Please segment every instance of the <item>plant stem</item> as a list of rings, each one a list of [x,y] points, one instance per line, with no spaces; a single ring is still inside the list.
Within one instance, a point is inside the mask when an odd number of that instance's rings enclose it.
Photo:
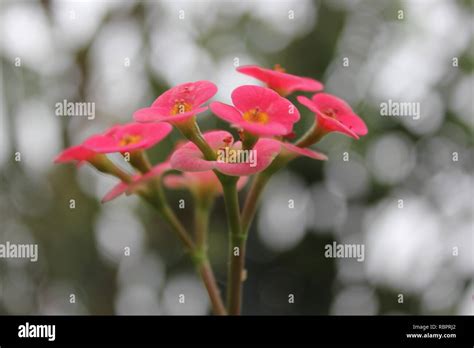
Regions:
[[[296,146],[301,147],[307,147],[318,142],[321,138],[327,134],[327,133],[316,125],[312,125],[314,126],[308,130],[295,144]]]
[[[228,276],[227,299],[227,306],[229,314],[234,315],[239,315],[241,311],[242,285],[245,260],[245,236],[242,232],[240,217],[240,211],[237,192],[237,177],[234,181],[223,184],[224,198],[226,206],[227,218],[230,230],[229,241],[229,263]]]
[[[160,181],[157,181],[152,193],[151,195],[147,194],[142,194],[142,197],[154,207],[155,207],[164,220],[168,223],[181,241],[185,247],[186,251],[189,253],[206,288],[211,302],[214,313],[218,315],[226,315],[226,311],[210,264],[207,258],[207,255],[202,246],[196,245],[184,227],[176,216],[174,212],[169,206]],[[206,221],[204,225],[208,225]]]
[[[207,252],[207,237],[209,226],[209,216],[212,204],[213,198],[207,197],[200,197],[199,195],[195,195],[195,208],[194,216],[195,234],[197,247],[202,249],[205,252]]]
[[[167,222],[175,233],[185,246],[187,252],[192,254],[196,248],[195,244],[184,227],[178,219],[172,210],[160,196],[164,194],[162,190],[161,185],[156,185],[158,186],[155,192],[159,196],[157,201],[155,195],[142,194],[142,197],[155,208],[156,208],[161,217]]]
[[[245,201],[242,213],[242,231],[246,236],[256,212],[261,195],[272,175],[294,158],[295,157],[287,157],[279,155],[266,170],[256,175]],[[299,147],[307,147],[319,141],[326,133],[315,125],[314,125],[294,144]]]
[[[206,159],[207,160],[215,160],[217,156],[215,152],[209,145],[204,138],[197,123],[194,118],[184,123],[176,125],[185,138],[186,138],[195,144],[201,151]]]
[[[244,206],[242,212],[242,231],[246,236],[255,215],[260,199],[262,192],[264,189],[271,176],[269,175],[263,175],[263,173],[255,176],[250,189],[247,195]]]
[[[208,197],[200,197],[196,195],[195,200],[195,228],[196,244],[197,251],[201,253],[202,257],[201,259],[198,258],[195,263],[207,290],[211,301],[214,313],[218,315],[226,315],[227,313],[211,266],[207,256],[207,236],[209,221],[209,216],[213,200]]]
[[[130,163],[134,168],[138,170],[142,173],[145,173],[151,170],[152,167],[150,163],[147,155],[145,151],[143,150],[136,150],[129,153],[130,159]]]
[[[241,307],[242,285],[245,260],[245,236],[242,232],[240,217],[240,209],[238,200],[237,187],[238,177],[228,176],[214,169],[214,172],[218,178],[223,188],[229,232],[229,263],[227,293],[227,309],[229,314],[240,315]],[[210,161],[215,160],[217,156],[215,152],[209,145],[204,138],[195,120],[179,125],[178,127],[184,136],[195,144],[202,152],[206,160]],[[234,248],[236,248],[234,255]]]
[[[113,163],[107,156],[102,154],[97,154],[90,162],[91,165],[95,167],[98,171],[115,176],[116,177],[127,183],[131,182],[132,178],[129,174],[125,172]]]
[[[222,299],[220,291],[216,282],[215,277],[210,264],[207,259],[200,263],[197,267],[203,282],[208,292],[209,297],[211,302],[214,314],[219,315],[227,315],[226,309]]]

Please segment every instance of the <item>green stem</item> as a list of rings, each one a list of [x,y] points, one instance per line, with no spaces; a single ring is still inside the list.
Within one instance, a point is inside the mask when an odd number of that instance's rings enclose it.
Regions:
[[[218,178],[223,188],[226,207],[226,211],[229,228],[229,244],[230,248],[229,253],[229,266],[227,290],[227,296],[228,310],[229,314],[239,315],[241,310],[242,276],[244,268],[245,252],[245,237],[242,233],[240,217],[240,209],[238,200],[237,187],[238,177],[225,175],[214,169],[214,172]],[[193,142],[202,152],[206,160],[216,160],[217,155],[204,138],[194,119],[177,125],[182,134],[189,140]],[[236,249],[234,254],[234,247]]]
[[[168,205],[164,199],[164,193],[162,189],[161,184],[157,184],[155,192],[158,198],[157,200],[154,194],[150,195],[146,194],[141,195],[146,201],[156,208],[162,218],[170,225],[172,229],[185,246],[187,252],[193,254],[196,248],[195,244],[184,227],[178,219],[171,208]]]
[[[271,176],[269,175],[263,175],[263,173],[256,176],[255,177],[252,183],[252,185],[247,195],[242,213],[242,229],[243,233],[247,235],[252,221],[255,215],[260,199],[262,193]]]
[[[207,254],[201,245],[196,245],[184,227],[176,216],[174,212],[169,206],[160,181],[156,181],[156,184],[151,195],[146,194],[142,194],[142,197],[155,207],[164,220],[170,225],[172,229],[177,235],[184,245],[187,252],[189,253],[206,288],[211,302],[214,313],[218,315],[226,315],[226,311],[220,293],[219,289],[210,264],[207,258]],[[208,225],[206,221],[204,225]]]
[[[200,264],[197,267],[204,284],[208,292],[209,297],[213,308],[213,312],[217,315],[228,315],[221,296],[220,291],[217,284],[210,264],[207,259]]]
[[[209,145],[204,138],[197,123],[194,119],[190,119],[185,122],[180,124],[176,124],[177,127],[183,135],[186,138],[192,142],[200,149],[204,156],[206,160],[216,160],[217,155],[213,149]]]
[[[212,200],[207,197],[202,197],[195,196],[195,211],[194,215],[195,221],[195,231],[196,241],[197,247],[202,249],[203,251],[207,253],[207,235],[209,227],[209,216],[212,204]]]
[[[249,150],[252,149],[257,142],[258,141],[258,137],[248,132],[243,132],[242,148],[245,150]]]
[[[98,171],[115,176],[116,177],[127,183],[131,182],[132,178],[129,174],[125,172],[117,166],[105,155],[99,154],[94,157],[94,158],[90,160],[90,164],[94,166]]]
[[[145,173],[151,170],[152,167],[147,156],[145,151],[143,150],[137,150],[129,153],[130,157],[130,163],[133,167],[141,172],[141,173]]]
[[[202,254],[203,258],[202,262],[197,262],[197,267],[209,295],[212,305],[214,313],[218,315],[226,315],[226,309],[222,300],[221,294],[209,261],[207,257],[207,236],[209,221],[209,216],[212,203],[212,199],[205,197],[201,198],[196,196],[195,215],[195,226],[197,250],[199,250]]]
[[[295,157],[293,156],[285,156],[279,155],[267,169],[257,175],[252,183],[251,187],[245,201],[242,213],[242,231],[246,236],[256,212],[261,195],[265,187],[273,174],[283,167]],[[326,133],[315,125],[314,125],[294,144],[299,147],[307,147],[319,141]]]
[[[240,213],[236,182],[237,184],[237,178],[232,182],[228,182],[223,185],[224,194],[224,198],[226,206],[227,218],[230,230],[229,243],[229,263],[228,276],[227,299],[227,305],[229,314],[234,315],[239,315],[241,311],[242,286],[245,261],[245,237],[242,232],[240,217]]]
[[[328,133],[315,125],[312,126],[295,144],[296,146],[304,148],[304,147],[308,147],[318,142],[320,139]]]

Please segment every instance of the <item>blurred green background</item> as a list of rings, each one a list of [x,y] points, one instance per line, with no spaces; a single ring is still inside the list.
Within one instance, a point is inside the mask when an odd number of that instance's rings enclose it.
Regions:
[[[87,166],[53,165],[52,160],[59,151],[115,124],[130,122],[134,110],[149,105],[159,94],[178,83],[206,79],[218,84],[219,91],[214,100],[229,102],[232,89],[242,84],[258,84],[256,80],[237,73],[235,65],[258,64],[269,68],[278,62],[289,72],[318,79],[325,84],[326,91],[346,99],[369,126],[369,134],[358,141],[331,133],[316,147],[331,158],[325,163],[299,158],[272,179],[249,237],[243,314],[473,314],[473,127],[473,2],[440,0],[280,1],[0,1],[1,108],[0,149],[0,242],[39,244],[39,261],[0,259],[0,314],[208,314],[210,304],[190,262],[173,234],[148,206],[134,197],[123,197],[102,206],[100,199],[116,182]],[[219,197],[211,218],[210,257],[222,290],[225,284],[227,240],[224,205]],[[365,260],[324,258],[324,246],[333,242],[365,244]],[[95,102],[96,118],[55,116],[55,104],[64,100]],[[420,103],[421,118],[380,116],[380,104],[389,100]],[[167,195],[185,225],[192,226],[192,201],[188,193],[174,190]],[[150,152],[154,164],[165,158],[180,135],[175,132]],[[228,126],[207,112],[198,116],[202,130]],[[295,102],[303,116],[295,131],[300,134],[311,125],[314,116]],[[186,209],[177,209],[179,199],[186,199]],[[186,294],[186,304],[177,304],[180,293]],[[288,304],[288,294],[295,294],[295,304]],[[288,200],[295,200],[295,209],[288,209]],[[130,247],[131,256],[124,256],[124,247]],[[76,202],[75,210],[69,207],[71,198]],[[18,151],[22,161],[14,161]]]

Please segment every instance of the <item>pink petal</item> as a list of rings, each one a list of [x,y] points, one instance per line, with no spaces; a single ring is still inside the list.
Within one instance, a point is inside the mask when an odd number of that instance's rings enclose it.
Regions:
[[[311,150],[308,148],[302,148],[290,143],[284,142],[281,143],[284,148],[290,152],[300,155],[312,158],[318,160],[328,160],[327,156],[321,153]]]
[[[116,198],[127,191],[128,187],[128,184],[124,182],[121,182],[116,185],[108,192],[106,194],[102,199],[101,202],[104,203],[112,200]]]
[[[324,111],[326,109],[334,109],[339,111],[338,114],[353,114],[352,108],[343,100],[333,95],[326,93],[318,93],[313,96],[312,99],[313,102],[320,112]]]
[[[233,123],[238,127],[258,136],[265,136],[269,137],[273,136],[286,135],[290,133],[284,125],[276,123],[263,124],[247,122],[243,120],[237,123]]]
[[[135,121],[140,122],[168,122],[172,124],[176,122],[182,121],[205,111],[209,108],[207,107],[199,107],[190,111],[173,115],[169,114],[169,109],[167,114],[162,114],[164,109],[160,108],[149,108],[141,109],[134,113],[133,117],[134,117]],[[159,111],[155,114],[155,109]]]
[[[150,107],[146,108],[143,108],[138,110],[134,112],[133,117],[135,121],[140,122],[146,122],[159,121],[161,117],[162,118],[168,116],[169,116],[169,108],[159,107]]]
[[[133,193],[137,189],[141,186],[145,184],[153,179],[162,175],[167,171],[171,170],[170,162],[165,162],[159,164],[155,166],[148,172],[142,175],[138,174],[138,175],[133,176],[131,183],[120,182],[115,186],[106,194],[102,200],[103,203],[112,200],[124,193],[129,194]]]
[[[226,163],[216,162],[216,169],[225,174],[233,176],[246,176],[254,174],[264,170],[269,166],[277,154],[279,153],[281,146],[279,142],[271,139],[260,139],[255,145],[253,149],[257,154],[256,158],[256,162],[254,166],[250,163]],[[237,142],[235,147],[238,147]]]
[[[318,113],[319,111],[319,110],[312,100],[304,96],[297,96],[297,100],[303,105],[305,106],[314,113]]]
[[[329,132],[333,131],[342,133],[359,140],[359,135],[363,135],[367,134],[367,128],[364,122],[355,114],[347,103],[341,99],[332,95],[324,93],[313,95],[313,99],[311,100],[303,96],[298,96],[297,99],[300,103],[304,105],[317,115],[318,127],[324,128]],[[337,110],[336,118],[329,117],[324,114],[325,109]]]
[[[217,86],[213,83],[209,81],[198,81],[194,83],[195,88],[194,95],[194,101],[193,105],[196,106],[200,106],[206,102],[210,99],[216,94],[218,90]]]
[[[290,82],[286,84],[286,90],[291,93],[292,92],[297,90],[301,91],[314,92],[320,91],[324,89],[324,85],[318,81],[310,78],[303,77],[299,77],[299,81],[296,81],[293,83]]]
[[[218,131],[208,131],[203,134],[204,137],[207,142],[210,146],[210,147],[214,149],[218,149],[224,146],[228,145],[232,145],[234,141],[232,134],[226,131],[222,131],[216,130]]]
[[[94,135],[89,138],[83,143],[85,148],[92,150],[99,153],[117,152],[118,145],[116,140],[111,136],[98,135]]]
[[[183,147],[174,152],[171,157],[170,161],[172,168],[177,170],[184,171],[192,171],[190,172],[210,170],[214,169],[215,163],[214,161],[208,161],[203,158],[200,149],[191,149]]]
[[[368,133],[368,129],[365,123],[359,116],[354,113],[349,113],[351,114],[345,114],[339,115],[338,120],[344,125],[359,136],[363,136],[367,134]]]
[[[354,132],[336,119],[319,115],[318,115],[317,119],[318,125],[319,126],[325,129],[326,131],[331,132],[338,132],[354,138],[355,140],[359,139],[359,136]]]
[[[265,110],[269,115],[271,119],[271,122],[277,122],[283,125],[287,128],[288,132],[287,133],[291,132],[293,128],[293,124],[299,121],[300,117],[300,114],[297,108],[288,100],[285,98],[281,97],[275,101]]]
[[[100,153],[125,152],[132,151],[138,149],[145,149],[150,147],[161,141],[164,138],[171,132],[172,126],[165,123],[151,123],[147,124],[139,123],[131,123],[129,124],[115,126],[104,134],[91,137],[84,142],[83,146],[88,149]],[[120,144],[122,138],[127,136],[138,136],[142,138],[135,143],[123,145]]]
[[[185,102],[190,104],[194,107],[198,107],[200,106],[215,95],[217,91],[216,85],[209,81],[198,81],[194,82],[190,82],[179,85],[166,91],[153,102],[152,107],[163,107],[169,110],[174,106],[177,100],[184,100]]]
[[[255,78],[266,83],[271,88],[284,91],[290,93],[296,90],[307,91],[311,91],[315,92],[323,89],[323,85],[319,82],[313,79],[290,74],[274,70],[262,68],[254,65],[244,66],[237,68],[237,71]]]
[[[241,121],[242,121],[242,115],[235,107],[219,102],[214,102],[210,104],[211,111],[217,116],[225,121],[229,122],[230,123],[237,123]]]
[[[233,103],[240,112],[243,113],[247,111],[258,107],[261,110],[266,111],[270,104],[282,98],[279,94],[272,90],[268,88],[252,85],[244,85],[239,87],[238,87],[232,92],[231,97]]]
[[[73,161],[80,161],[78,162],[86,161],[90,159],[96,155],[95,152],[85,148],[81,145],[76,145],[78,146],[73,146],[68,148],[64,150],[54,159],[54,163],[63,163]]]
[[[211,170],[215,168],[216,161],[209,161],[205,160],[200,150],[192,142],[188,142],[181,146],[171,155],[170,162],[172,167],[177,170],[193,172]],[[203,134],[204,138],[211,148],[216,150],[223,147],[232,145],[233,139],[231,133],[224,131],[210,131]]]

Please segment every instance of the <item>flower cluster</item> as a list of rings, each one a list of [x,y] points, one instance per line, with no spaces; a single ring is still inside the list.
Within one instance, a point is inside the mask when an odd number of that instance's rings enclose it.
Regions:
[[[313,79],[286,73],[279,65],[274,70],[253,66],[243,66],[236,70],[259,80],[266,86],[250,85],[239,86],[231,94],[232,105],[216,101],[206,104],[217,92],[217,86],[209,81],[188,82],[169,89],[157,98],[150,106],[137,110],[133,115],[134,122],[114,126],[105,132],[85,139],[82,144],[68,148],[58,155],[55,162],[74,162],[80,165],[87,162],[100,171],[117,177],[119,181],[102,200],[107,202],[123,194],[137,194],[154,205],[175,230],[193,255],[194,260],[201,266],[205,250],[202,233],[194,238],[188,235],[167,204],[164,189],[187,189],[192,193],[199,207],[201,202],[209,202],[220,194],[224,195],[232,235],[240,244],[248,230],[247,223],[241,224],[237,196],[237,191],[243,188],[253,175],[270,175],[297,156],[303,156],[318,160],[327,160],[326,155],[308,148],[330,132],[338,132],[356,139],[368,133],[364,122],[346,102],[335,96],[322,92],[324,85]],[[173,128],[182,133],[187,142],[177,145],[164,162],[151,166],[145,151],[157,145],[171,133]],[[300,95],[295,99],[314,114],[314,125],[298,141],[290,142],[295,136],[293,129],[301,117],[299,109],[286,97],[296,91],[317,93],[310,98]],[[232,133],[227,130],[211,130],[201,133],[196,117],[209,109],[219,118],[238,131]],[[225,312],[209,281],[209,273],[202,273],[216,313]],[[112,162],[106,154],[121,153],[133,171],[126,170]],[[229,312],[236,314],[239,301],[231,298]],[[238,287],[230,285],[230,297],[238,297]],[[239,282],[239,276],[229,278],[231,283]],[[256,207],[256,202],[247,202],[250,208]],[[253,195],[249,199],[257,200],[259,195]]]

